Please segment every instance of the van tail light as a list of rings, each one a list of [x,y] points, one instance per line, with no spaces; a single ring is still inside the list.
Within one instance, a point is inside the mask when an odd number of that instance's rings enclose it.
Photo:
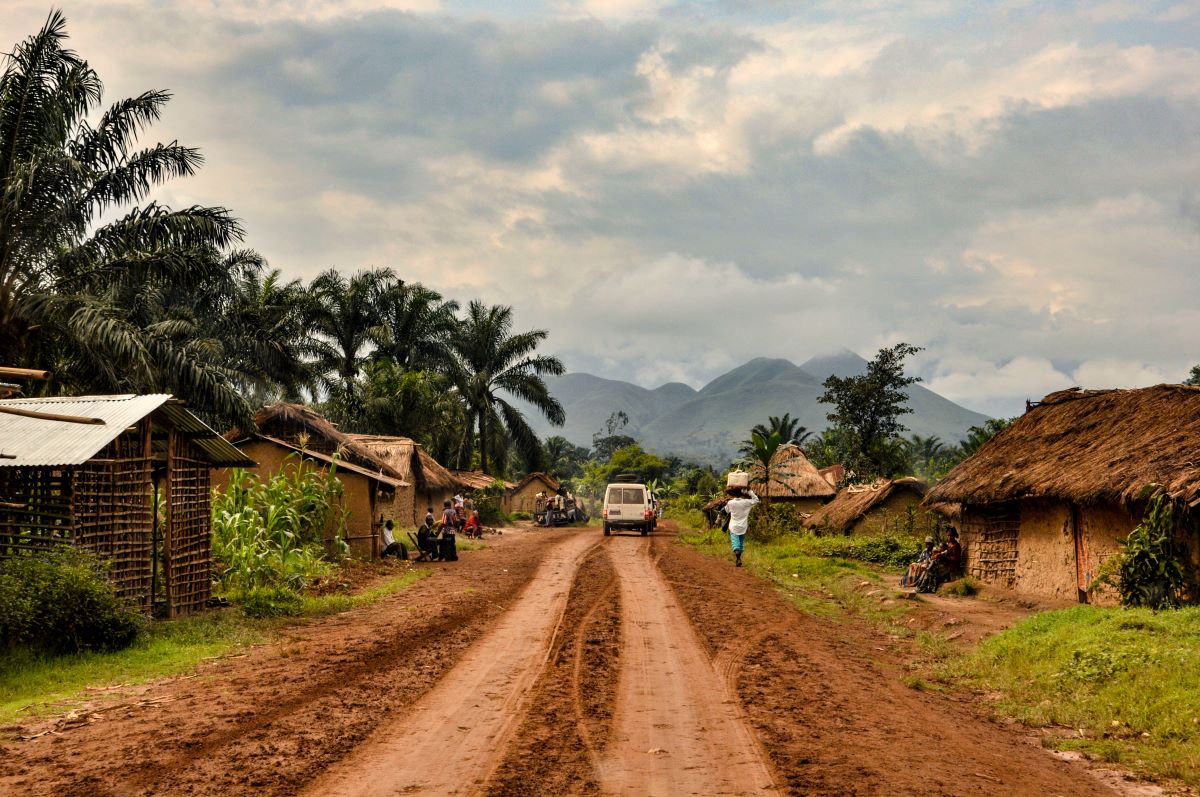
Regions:
[[[602,510],[602,518],[606,520],[608,517],[608,509],[606,508]]]

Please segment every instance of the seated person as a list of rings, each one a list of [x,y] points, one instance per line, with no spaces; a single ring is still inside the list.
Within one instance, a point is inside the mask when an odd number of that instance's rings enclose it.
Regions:
[[[417,538],[418,546],[432,558],[436,560],[438,558],[439,548],[435,533],[433,526],[433,515],[431,510],[427,514],[422,525],[417,532]]]
[[[463,531],[468,538],[481,538],[483,535],[483,528],[479,518],[478,512],[474,510],[469,510],[469,516],[464,526]]]
[[[394,539],[394,527],[392,519],[387,519],[381,530],[381,540],[383,547],[381,554],[381,559],[390,556],[394,556],[403,560],[407,560],[407,550],[405,546]]]
[[[941,584],[961,575],[962,569],[962,548],[959,542],[957,530],[951,529],[949,540],[935,550],[925,572],[918,577],[915,585],[920,592],[931,593],[935,592]]]
[[[924,547],[916,560],[910,564],[907,571],[902,577],[900,581],[900,586],[905,587],[914,586],[919,576],[925,572],[932,557],[934,546],[934,541],[931,536],[927,536],[924,541]]]

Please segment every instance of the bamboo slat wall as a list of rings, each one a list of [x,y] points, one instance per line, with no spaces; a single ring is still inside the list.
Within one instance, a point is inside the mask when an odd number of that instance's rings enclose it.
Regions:
[[[110,562],[109,578],[114,584],[117,594],[146,612],[150,612],[153,560],[152,544],[153,494],[150,478],[151,460],[138,457],[129,459],[92,460],[76,470],[74,482],[75,545],[93,551]]]
[[[1018,536],[1021,522],[1020,507],[1018,503],[1005,503],[989,506],[985,513],[968,512],[964,514],[962,533],[968,548],[967,570],[970,575],[986,582],[1010,588],[1014,586],[1018,551]]]
[[[211,471],[206,462],[189,457],[189,443],[174,433],[170,438],[166,487],[164,495],[168,518],[164,540],[164,577],[168,601],[168,615],[172,617],[201,609],[211,595]]]
[[[36,550],[44,550],[49,544],[69,544],[73,528],[71,498],[72,480],[70,470],[49,468],[0,469],[0,557],[13,556]]]

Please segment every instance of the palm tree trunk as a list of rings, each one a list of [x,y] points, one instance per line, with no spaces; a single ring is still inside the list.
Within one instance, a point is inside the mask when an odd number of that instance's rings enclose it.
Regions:
[[[486,410],[479,413],[479,440],[480,462],[480,468],[483,473],[488,473],[487,448],[486,423]]]

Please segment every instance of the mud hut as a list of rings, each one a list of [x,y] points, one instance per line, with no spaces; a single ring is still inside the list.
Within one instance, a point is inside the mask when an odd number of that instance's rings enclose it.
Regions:
[[[836,490],[810,462],[800,447],[792,442],[780,446],[772,458],[770,483],[764,483],[762,465],[752,468],[750,486],[760,498],[769,498],[772,503],[786,504],[794,507],[797,512],[808,513],[815,511],[836,494]]]
[[[529,474],[508,491],[502,504],[503,510],[508,513],[519,512],[533,513],[535,511],[536,495],[541,491],[548,495],[556,493],[561,487],[561,483],[553,477],[543,472],[535,472]]]
[[[333,471],[343,486],[344,506],[348,511],[346,535],[353,554],[371,558],[379,553],[379,533],[382,522],[381,516],[396,503],[396,497],[410,495],[413,485],[385,463],[375,458],[370,451],[309,407],[299,404],[279,403],[259,410],[256,416],[257,432],[234,430],[225,437],[258,464],[248,470],[266,479],[284,469],[291,462],[302,459],[323,472]],[[224,487],[232,474],[225,470],[220,475],[218,484]]]
[[[444,501],[451,498],[463,488],[454,475],[427,453],[421,445],[408,437],[348,434],[352,443],[410,485],[410,489],[396,492],[391,507],[384,506],[378,511],[401,527],[414,527],[420,525],[428,506],[433,506],[435,515],[439,514]]]
[[[924,535],[930,528],[928,512],[919,506],[927,490],[925,483],[913,477],[894,480],[883,479],[868,485],[852,485],[842,489],[832,501],[812,513],[805,521],[805,527],[824,533],[874,535],[907,532]],[[912,527],[908,528],[910,512],[914,515]]]
[[[252,461],[167,394],[13,399],[0,401],[0,557],[22,556],[55,545],[72,545],[95,552],[112,563],[109,575],[119,595],[148,614],[159,600],[169,618],[201,609],[212,593],[210,475],[213,467],[254,465]],[[162,503],[162,523],[154,510],[156,499]]]
[[[1142,389],[1085,391],[1077,388],[1053,393],[1030,405],[1023,416],[944,477],[926,496],[926,505],[957,504],[961,507],[958,521],[969,575],[987,582],[1046,597],[1113,602],[1114,596],[1090,587],[1104,559],[1119,551],[1119,545],[1137,524],[1145,510],[1144,487],[1160,483],[1174,496],[1190,504],[1200,498],[1200,465],[1195,454],[1200,444],[1200,388],[1180,385],[1161,385]],[[1195,563],[1196,534],[1190,535]]]

